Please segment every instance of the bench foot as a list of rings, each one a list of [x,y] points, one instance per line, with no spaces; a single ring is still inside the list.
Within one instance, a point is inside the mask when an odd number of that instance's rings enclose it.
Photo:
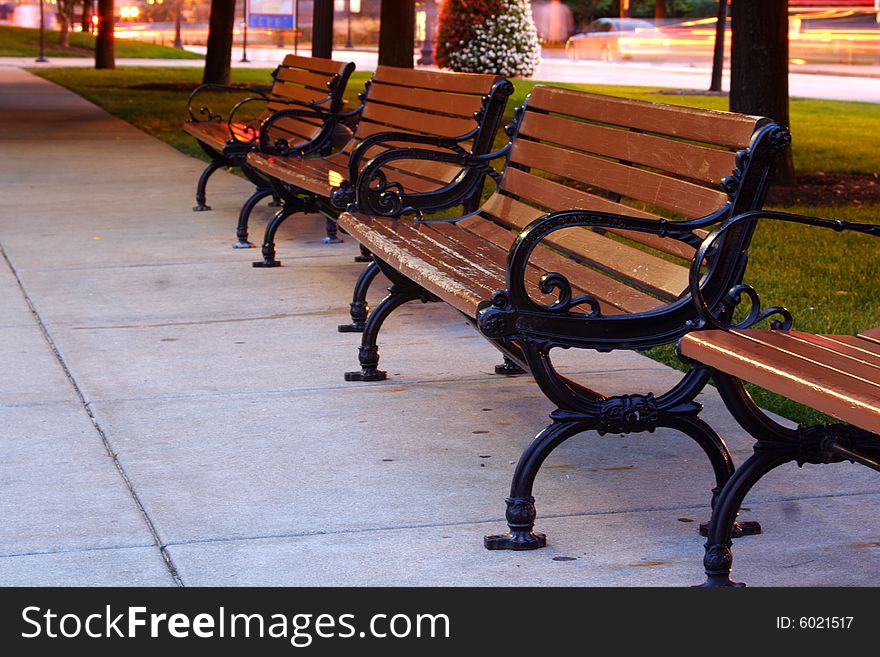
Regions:
[[[699,587],[706,588],[742,588],[746,586],[744,583],[732,581],[728,575],[709,575],[704,583]]]
[[[322,244],[333,244],[342,243],[343,239],[338,236],[338,230],[336,224],[336,222],[328,217],[325,217],[325,223],[326,237],[322,239]]]
[[[360,254],[354,257],[354,262],[365,263],[373,262],[373,256],[371,252],[364,246],[360,244]]]
[[[273,260],[256,261],[251,263],[254,268],[271,268],[283,266],[282,265],[281,261],[272,259]]]
[[[344,377],[345,381],[357,381],[372,382],[386,380],[387,376],[387,372],[373,368],[364,368],[360,371],[345,372]]]
[[[192,210],[197,212],[210,211],[211,207],[206,204],[206,187],[208,180],[215,171],[229,164],[228,162],[222,159],[213,159],[203,171],[198,180],[195,199],[196,199],[196,205]]]
[[[281,262],[275,259],[276,252],[275,237],[277,230],[286,218],[300,209],[288,206],[284,206],[276,213],[267,227],[262,248],[262,252],[263,260],[252,263],[254,267],[263,268],[281,267]]]
[[[491,550],[530,550],[544,548],[547,542],[545,534],[533,532],[534,522],[537,515],[534,496],[530,496],[510,497],[506,499],[506,515],[509,531],[503,534],[484,536],[484,548]]]
[[[370,286],[380,271],[378,265],[372,262],[361,273],[356,283],[350,308],[351,324],[338,325],[338,331],[345,333],[354,332],[363,333],[366,327],[367,318],[370,310],[366,298]]]
[[[251,242],[247,241],[238,241],[232,245],[232,248],[237,249],[244,249],[255,248],[255,244]]]
[[[211,206],[205,205],[206,204],[201,204],[193,207],[192,210],[195,212],[211,211],[212,210]]]
[[[264,198],[272,195],[272,191],[268,189],[258,187],[243,205],[240,211],[236,232],[236,241],[233,248],[251,248],[254,246],[248,239],[248,226],[249,218],[253,210],[259,202]]]
[[[337,326],[338,332],[345,333],[363,333],[366,326],[366,321],[362,322],[353,322],[349,324],[341,324]]]
[[[507,376],[516,376],[526,374],[526,371],[505,355],[503,358],[503,363],[495,366],[494,369],[495,374]]]
[[[335,244],[342,243],[345,241],[337,235],[332,236],[328,235],[320,241],[324,244]]]
[[[540,549],[546,547],[546,537],[544,534],[531,531],[528,532],[522,531],[495,535],[488,535],[484,537],[484,547],[489,550],[512,550],[516,551]]]

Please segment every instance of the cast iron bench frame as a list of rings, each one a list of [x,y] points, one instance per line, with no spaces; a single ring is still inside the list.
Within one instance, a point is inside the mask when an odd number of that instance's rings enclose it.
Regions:
[[[211,159],[197,181],[195,211],[208,211],[212,208],[206,204],[206,187],[209,179],[216,170],[225,167],[240,168],[242,172],[257,188],[242,210],[249,214],[258,202],[273,193],[267,180],[242,165],[257,141],[260,125],[281,108],[298,107],[299,116],[315,123],[315,127],[297,145],[302,155],[327,154],[332,147],[335,131],[350,120],[350,116],[340,112],[344,104],[343,95],[350,76],[355,68],[355,63],[288,55],[271,73],[273,84],[262,87],[242,87],[210,83],[200,85],[190,94],[187,105],[188,118],[183,127]],[[240,93],[246,96],[230,107],[226,119],[208,107],[194,105],[200,94],[219,91]],[[198,127],[213,123],[226,124],[226,140],[222,143],[215,135],[203,134]],[[254,103],[267,105],[260,116],[251,120],[242,120],[237,117]],[[247,246],[240,239],[235,244],[236,248]],[[326,87],[326,94],[322,98],[317,90]]]
[[[245,161],[243,169],[250,170],[260,167],[255,173],[266,178],[283,205],[267,226],[262,246],[262,261],[253,262],[253,267],[278,267],[281,263],[276,257],[275,235],[282,222],[295,213],[321,212],[326,218],[326,243],[339,242],[335,220],[354,198],[353,185],[349,182],[357,177],[359,169],[369,162],[377,149],[408,143],[450,152],[461,158],[489,153],[502,122],[507,101],[513,91],[513,84],[499,76],[433,72],[380,66],[359,97],[363,103],[348,114],[362,117],[349,144],[352,149],[344,166],[348,174],[330,194],[324,195],[298,185],[296,176],[268,170],[265,160],[284,159],[295,165],[304,155],[298,148],[292,147],[283,139],[273,139],[273,124],[286,118],[300,115],[299,109],[281,110],[262,123],[258,144]],[[404,106],[370,101],[378,94],[377,88],[385,84],[412,87],[416,91],[451,96],[474,96],[475,80],[494,80],[479,99],[479,106],[472,114],[473,127],[461,134],[446,136],[431,133],[429,127],[422,128],[423,133],[393,127],[398,121],[393,112],[421,111],[428,127],[433,119],[443,121],[444,107],[438,110],[427,107]],[[469,211],[478,205],[486,175],[494,171],[488,165],[463,167],[450,181],[435,181],[422,172],[403,172],[428,187],[417,191],[405,190],[400,180],[383,176],[381,181],[375,180],[370,195],[380,204],[399,196],[407,206],[432,211],[461,205]],[[367,120],[388,124],[388,128],[362,136],[358,133],[367,125]],[[247,239],[247,214],[242,212],[237,232],[239,241]],[[372,257],[364,249],[356,261],[368,262]],[[353,325],[339,330],[360,331],[362,326]],[[375,274],[365,284],[365,292]]]
[[[732,522],[748,492],[767,473],[788,462],[822,464],[850,461],[880,471],[880,331],[874,329],[871,336],[814,335],[792,331],[792,314],[782,306],[763,309],[757,292],[749,285],[732,286],[722,307],[728,309],[747,299],[747,315],[732,325],[729,312],[721,313],[706,300],[700,284],[701,267],[717,245],[739,230],[751,234],[759,220],[784,221],[841,232],[845,231],[880,237],[880,225],[859,224],[780,212],[756,211],[733,217],[710,234],[697,252],[690,275],[690,289],[698,315],[693,331],[681,339],[678,349],[683,360],[710,374],[730,414],[756,440],[753,455],[741,465],[720,492],[709,526],[704,558],[707,586],[743,586],[730,580],[732,564],[731,537]],[[837,418],[842,422],[790,428],[778,423],[757,406],[745,388],[744,379]],[[771,330],[755,330],[756,324],[771,319]]]
[[[698,317],[685,284],[681,295],[666,306],[648,312],[604,315],[599,301],[589,294],[578,295],[566,274],[548,270],[540,282],[540,293],[557,297],[550,303],[537,301],[526,280],[530,259],[538,246],[552,233],[567,227],[589,227],[611,232],[622,230],[676,240],[695,249],[704,238],[704,230],[737,213],[760,208],[768,190],[775,159],[791,144],[788,129],[767,119],[747,117],[755,121],[748,144],[736,152],[736,168],[718,184],[730,198],[722,207],[699,218],[680,221],[641,218],[601,211],[574,210],[550,212],[533,221],[517,235],[507,256],[504,288],[479,302],[475,316],[462,313],[503,354],[506,364],[525,368],[532,374],[544,394],[559,407],[551,415],[552,423],[533,440],[518,462],[506,504],[509,533],[485,537],[487,549],[533,549],[545,546],[546,536],[533,531],[536,514],[532,486],[542,463],[557,446],[576,434],[594,429],[599,435],[654,431],[658,427],[675,428],[695,440],[708,456],[715,475],[712,503],[735,469],[723,439],[698,416],[702,406],[693,400],[708,382],[708,373],[696,367],[684,374],[678,384],[662,394],[629,394],[608,397],[559,375],[550,359],[550,350],[558,346],[610,351],[617,349],[640,350],[663,345],[674,345]],[[380,380],[386,377],[378,367],[378,335],[381,325],[394,309],[409,301],[446,301],[454,306],[449,275],[444,279],[442,260],[428,262],[437,265],[430,280],[413,280],[411,272],[400,271],[414,252],[399,257],[381,247],[405,230],[416,231],[419,225],[455,224],[473,215],[451,220],[400,219],[409,209],[405,201],[377,203],[371,191],[383,165],[396,159],[440,157],[434,152],[403,148],[378,155],[361,173],[356,183],[357,197],[352,212],[341,215],[338,223],[374,254],[373,266],[392,281],[388,296],[369,314],[359,352],[361,371],[346,373],[346,380]],[[710,308],[722,308],[728,291],[741,280],[746,254],[740,246],[750,236],[743,230],[731,235],[712,254],[708,273],[700,283]],[[511,140],[504,153],[513,153],[535,89],[508,130]],[[759,533],[758,523],[737,523],[740,533]],[[692,110],[694,118],[712,123],[715,113]],[[445,161],[468,165],[467,159],[443,153]],[[471,247],[471,258],[480,267],[479,245]],[[550,115],[550,106],[536,113]],[[507,163],[505,176],[513,166]],[[622,158],[616,164],[628,165]]]

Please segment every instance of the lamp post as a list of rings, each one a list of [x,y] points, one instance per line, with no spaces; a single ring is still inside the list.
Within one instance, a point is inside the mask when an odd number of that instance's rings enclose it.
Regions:
[[[242,34],[243,38],[242,43],[242,57],[240,61],[243,63],[249,62],[247,55],[247,34],[249,14],[249,0],[245,0],[244,7],[244,15],[242,23]]]
[[[417,62],[418,65],[430,65],[434,64],[433,53],[433,40],[436,29],[436,24],[437,8],[435,0],[428,0],[424,3],[425,9],[425,36],[423,40],[420,53],[421,55]]]
[[[351,0],[346,0],[347,20],[347,36],[345,46],[346,48],[351,49],[353,46],[352,42],[351,21],[352,8],[351,5]]]
[[[39,57],[34,61],[41,63],[48,62],[48,60],[45,56],[45,31],[44,8],[44,0],[40,0],[40,21],[39,44]]]
[[[175,8],[176,12],[175,21],[175,31],[174,48],[183,49],[183,46],[181,34],[181,24],[182,0],[176,0],[176,4]]]

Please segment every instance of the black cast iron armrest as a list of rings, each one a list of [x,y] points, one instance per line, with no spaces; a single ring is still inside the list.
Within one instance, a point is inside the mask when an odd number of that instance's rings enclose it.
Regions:
[[[495,293],[492,299],[481,305],[477,317],[480,331],[489,338],[514,338],[523,328],[517,325],[517,317],[527,315],[545,317],[550,323],[564,319],[566,325],[586,319],[602,318],[599,301],[590,294],[575,296],[571,281],[561,273],[549,272],[543,275],[538,285],[543,294],[556,294],[556,300],[548,304],[537,301],[529,294],[526,284],[527,268],[533,252],[550,234],[563,229],[575,227],[610,228],[630,230],[678,240],[691,245],[701,242],[693,231],[724,220],[723,209],[704,218],[686,221],[653,220],[596,211],[570,210],[545,214],[528,225],[517,237],[508,254],[506,272],[506,289]],[[582,346],[576,334],[566,335],[569,331],[561,330],[553,340],[559,346]],[[658,339],[657,344],[669,343]]]
[[[316,108],[322,110],[320,106],[331,101],[330,96],[314,101],[307,103],[293,99],[289,99],[273,96],[259,95],[257,96],[250,96],[241,100],[234,105],[230,112],[227,120],[227,124],[230,140],[233,144],[248,145],[253,144],[257,138],[258,130],[255,126],[243,121],[239,122],[244,128],[244,132],[251,134],[251,138],[245,142],[237,138],[232,127],[236,122],[236,116],[241,108],[255,102],[283,104],[295,109],[306,109],[311,110]]]
[[[773,316],[778,316],[770,322],[773,329],[789,330],[793,319],[787,309],[777,306],[762,309],[759,295],[751,286],[743,284],[734,285],[726,294],[722,304],[712,304],[705,297],[705,272],[702,267],[711,256],[721,240],[733,230],[744,227],[751,230],[759,220],[766,219],[796,223],[842,232],[849,231],[880,237],[880,225],[855,223],[838,220],[830,220],[804,215],[772,211],[750,211],[738,215],[727,220],[705,238],[699,247],[692,263],[689,275],[689,290],[696,307],[698,319],[692,324],[695,330],[707,328],[724,329],[742,329],[747,328]],[[733,325],[728,320],[733,308],[741,302],[745,295],[750,304],[748,315]]]
[[[197,112],[205,118],[198,118],[194,112],[193,102],[198,94],[210,91],[222,91],[246,94],[258,97],[267,97],[271,87],[241,87],[212,83],[207,83],[199,86],[190,94],[187,104],[187,109],[190,122],[198,122],[205,121],[222,120],[222,115],[216,114],[207,106],[200,107]]]
[[[353,150],[349,160],[349,173],[348,180],[353,181],[357,179],[361,161],[369,149],[381,143],[390,142],[399,142],[424,145],[432,145],[462,154],[468,151],[459,144],[474,137],[479,128],[474,128],[473,130],[461,136],[449,138],[395,131],[389,131],[376,133],[367,137]]]
[[[319,106],[308,107],[304,104],[298,107],[276,111],[261,124],[259,130],[259,148],[262,152],[274,155],[290,157],[302,157],[306,151],[305,147],[293,148],[286,139],[269,140],[272,126],[279,121],[288,118],[301,118],[318,119],[324,123],[324,127],[321,132],[321,136],[327,131],[329,123],[335,125],[338,116]]]
[[[473,155],[455,144],[443,144],[443,140],[427,138],[420,142],[421,136],[416,135],[412,143],[426,143],[451,149],[446,151],[405,147],[390,149],[371,158],[362,171],[355,173],[353,186],[344,185],[335,192],[332,199],[334,206],[344,208],[353,201],[356,210],[370,214],[384,216],[398,216],[410,212],[421,218],[422,213],[453,207],[462,203],[475,193],[476,186],[481,185],[484,175],[498,175],[489,163],[493,160],[506,156],[509,151],[509,145],[498,151],[481,155]],[[418,160],[451,164],[461,168],[462,172],[451,181],[429,192],[406,193],[398,182],[388,180],[383,168],[390,163],[399,160]]]

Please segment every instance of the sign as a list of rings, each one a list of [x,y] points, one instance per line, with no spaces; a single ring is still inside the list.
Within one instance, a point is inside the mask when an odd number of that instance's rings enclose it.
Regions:
[[[295,25],[295,9],[294,0],[249,0],[246,4],[247,16],[246,21],[249,27],[254,28],[283,29],[293,29]]]

